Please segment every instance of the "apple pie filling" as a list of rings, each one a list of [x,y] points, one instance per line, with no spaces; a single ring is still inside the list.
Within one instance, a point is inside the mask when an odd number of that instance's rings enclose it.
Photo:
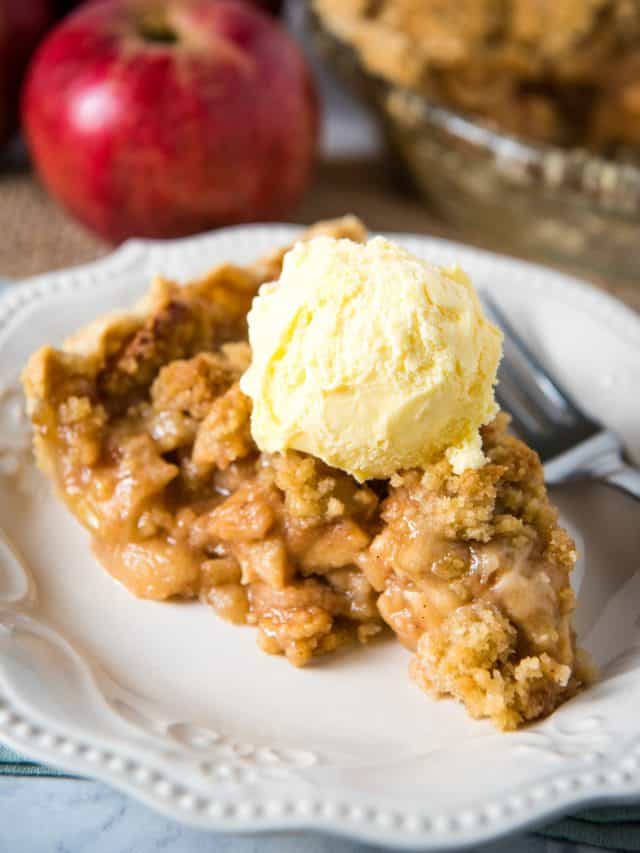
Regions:
[[[283,251],[246,268],[225,265],[185,287],[158,278],[146,299],[132,313],[105,318],[67,341],[63,350],[45,347],[33,356],[24,375],[39,461],[72,511],[91,533],[94,552],[105,568],[137,597],[156,599],[199,597],[225,620],[257,626],[259,646],[268,653],[285,655],[296,667],[356,639],[364,643],[390,627],[414,653],[410,672],[418,684],[435,695],[452,695],[464,702],[473,717],[489,716],[503,729],[546,714],[580,688],[586,671],[577,654],[570,620],[574,602],[569,580],[576,553],[545,493],[541,465],[535,453],[507,433],[504,415],[482,431],[487,465],[456,476],[445,459],[422,470],[400,471],[389,480],[363,483],[305,453],[260,454],[250,432],[251,403],[237,384],[252,358],[246,338],[246,314],[259,284],[278,277]],[[312,228],[358,240],[365,236],[361,224],[350,218]]]

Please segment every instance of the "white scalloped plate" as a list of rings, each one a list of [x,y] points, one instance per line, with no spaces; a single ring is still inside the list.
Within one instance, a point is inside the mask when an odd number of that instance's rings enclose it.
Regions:
[[[168,815],[199,826],[232,831],[315,828],[395,847],[449,848],[478,843],[585,805],[640,797],[640,569],[637,504],[603,487],[573,486],[555,494],[583,549],[578,627],[581,639],[602,667],[602,681],[541,723],[515,734],[497,734],[488,723],[473,722],[456,703],[428,699],[407,679],[407,653],[393,640],[354,650],[300,671],[256,651],[252,629],[228,626],[198,603],[162,604],[135,600],[100,569],[87,548],[87,536],[59,504],[31,463],[28,431],[16,378],[29,353],[40,344],[57,341],[101,312],[130,304],[143,290],[154,271],[185,279],[222,260],[246,261],[297,233],[290,226],[249,226],[169,243],[132,242],[96,264],[44,276],[11,289],[0,301],[0,561],[0,739],[33,758],[108,781]],[[636,456],[640,456],[640,322],[635,314],[596,290],[554,272],[438,240],[398,235],[411,250],[440,262],[460,261],[480,287],[489,288],[587,409],[620,431]]]

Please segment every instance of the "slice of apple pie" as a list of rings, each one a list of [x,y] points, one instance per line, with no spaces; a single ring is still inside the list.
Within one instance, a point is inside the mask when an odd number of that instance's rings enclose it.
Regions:
[[[255,446],[250,427],[251,403],[237,383],[251,361],[245,318],[259,284],[279,278],[284,249],[245,268],[226,264],[184,287],[160,278],[133,311],[105,317],[69,339],[61,350],[46,346],[33,355],[23,375],[38,461],[78,520],[90,531],[95,554],[104,567],[137,597],[156,599],[200,597],[225,619],[257,626],[259,647],[299,665],[355,639],[365,643],[389,626],[414,653],[410,671],[417,683],[434,694],[451,694],[464,702],[473,717],[489,716],[504,729],[548,713],[582,686],[586,670],[577,653],[570,620],[574,602],[569,580],[576,553],[545,493],[538,456],[506,432],[507,418],[502,415],[482,431],[486,465],[456,475],[446,459],[381,480],[362,482],[303,452],[263,453]],[[323,233],[360,242],[367,235],[359,221],[349,217],[310,228],[303,240]]]

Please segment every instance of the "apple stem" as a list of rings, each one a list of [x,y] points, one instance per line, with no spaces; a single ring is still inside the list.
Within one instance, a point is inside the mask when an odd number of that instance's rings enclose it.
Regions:
[[[144,16],[140,21],[138,25],[138,33],[146,41],[162,43],[175,43],[179,40],[177,34],[164,17],[157,14],[150,13]]]

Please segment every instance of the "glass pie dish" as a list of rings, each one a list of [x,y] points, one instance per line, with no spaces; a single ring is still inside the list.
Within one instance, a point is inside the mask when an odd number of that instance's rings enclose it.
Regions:
[[[640,167],[631,162],[607,159],[584,150],[530,142],[491,128],[468,116],[432,102],[420,94],[370,73],[362,64],[355,49],[330,32],[316,13],[309,13],[315,45],[331,67],[380,117],[387,139],[431,210],[454,227],[466,239],[501,251],[625,283],[637,280],[640,275],[640,255],[634,251],[640,222]]]

